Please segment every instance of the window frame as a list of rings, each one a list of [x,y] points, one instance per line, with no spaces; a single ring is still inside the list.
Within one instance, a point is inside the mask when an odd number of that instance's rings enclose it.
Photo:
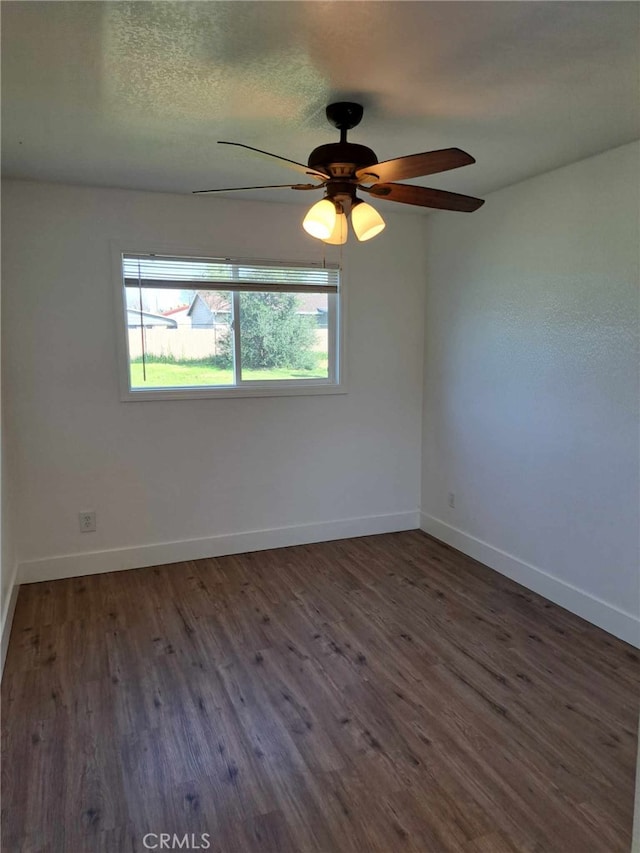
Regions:
[[[243,397],[269,397],[347,394],[345,342],[346,309],[344,265],[339,266],[339,282],[337,294],[328,294],[328,319],[329,325],[328,344],[330,372],[328,378],[283,380],[241,380],[240,384],[220,386],[189,386],[178,388],[131,388],[130,376],[129,342],[126,309],[125,287],[122,266],[123,254],[153,254],[168,256],[220,259],[229,253],[217,253],[208,247],[148,244],[143,241],[136,241],[134,247],[119,241],[110,241],[115,305],[115,319],[120,400],[124,402]],[[244,261],[248,263],[269,262],[293,265],[319,265],[306,258],[275,258],[263,257],[259,259],[233,258],[233,262]],[[231,291],[231,296],[237,310],[241,291]],[[235,334],[236,358],[240,348],[240,334]],[[332,318],[334,323],[333,334],[330,334]],[[240,314],[235,310],[236,321]]]

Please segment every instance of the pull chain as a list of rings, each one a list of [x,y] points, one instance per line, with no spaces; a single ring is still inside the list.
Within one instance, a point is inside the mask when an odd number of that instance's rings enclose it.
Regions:
[[[142,297],[141,274],[140,260],[138,258],[138,276],[139,298],[139,314],[141,333],[142,369],[143,367],[143,381],[146,382],[146,346],[144,325],[143,310]]]

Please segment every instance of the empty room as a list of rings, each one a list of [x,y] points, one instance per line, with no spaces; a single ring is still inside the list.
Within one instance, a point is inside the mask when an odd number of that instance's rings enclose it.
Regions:
[[[2,47],[2,443],[1,447],[2,853],[138,853],[173,850],[224,853],[621,853],[640,851],[640,807],[636,788],[640,681],[640,4],[633,2],[251,2],[11,2],[0,3]]]

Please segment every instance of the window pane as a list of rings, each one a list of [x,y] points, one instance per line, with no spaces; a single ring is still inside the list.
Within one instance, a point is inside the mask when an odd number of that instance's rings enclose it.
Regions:
[[[327,294],[313,294],[250,292],[239,293],[240,306],[240,348],[243,381],[328,379],[328,336],[327,321],[328,299]]]
[[[145,287],[126,287],[128,337],[130,360],[130,382],[132,388],[175,388],[201,386],[227,386],[234,384],[231,324],[231,298],[229,292],[198,290],[186,290]]]

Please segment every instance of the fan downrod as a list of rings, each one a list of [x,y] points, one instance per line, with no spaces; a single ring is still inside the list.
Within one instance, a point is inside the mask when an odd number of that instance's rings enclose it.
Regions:
[[[326,106],[326,116],[329,123],[340,131],[347,131],[355,127],[361,122],[363,115],[363,106],[357,103],[351,102],[338,102]]]

